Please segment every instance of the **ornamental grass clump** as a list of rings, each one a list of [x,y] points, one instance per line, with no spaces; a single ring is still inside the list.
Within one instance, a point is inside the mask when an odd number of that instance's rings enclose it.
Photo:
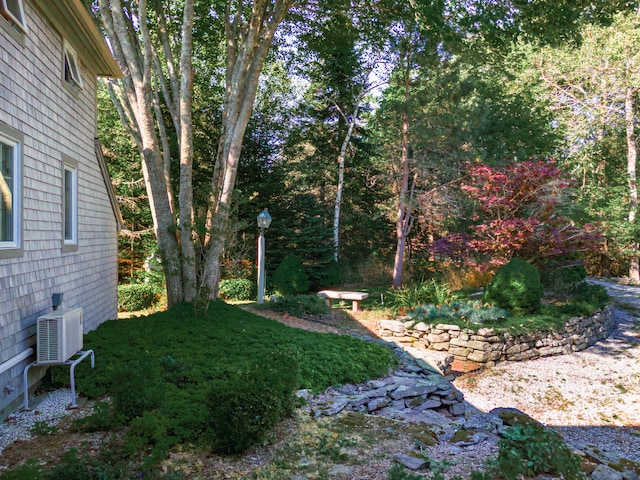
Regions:
[[[428,304],[441,305],[456,300],[459,296],[451,287],[448,283],[441,283],[434,279],[411,286],[389,290],[386,295],[386,305],[393,310],[399,313],[403,313],[419,306]]]
[[[522,259],[513,258],[510,262],[500,268],[492,280],[485,289],[483,297],[484,302],[508,310],[513,314],[519,316],[536,313],[540,310],[541,302],[544,292],[539,273],[537,269]]]

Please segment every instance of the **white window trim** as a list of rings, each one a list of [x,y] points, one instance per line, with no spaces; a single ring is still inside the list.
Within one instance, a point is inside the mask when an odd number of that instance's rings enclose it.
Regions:
[[[65,40],[63,51],[63,80],[73,88],[81,90],[83,88],[83,84],[77,54]],[[68,68],[70,78],[67,78],[67,64]]]
[[[7,0],[0,0],[0,10],[3,16],[9,20],[13,25],[24,33],[27,33],[26,19],[25,15],[24,10],[23,0],[16,0],[17,4],[18,12],[11,11],[7,4]]]
[[[76,251],[78,244],[78,163],[65,155],[63,159],[62,184],[62,229],[63,251]],[[67,172],[71,172],[71,223],[71,238],[66,238],[67,222],[67,202],[65,189],[66,183]]]
[[[12,194],[13,219],[12,217],[13,237],[13,241],[0,241],[0,258],[10,258],[22,256],[22,150],[23,136],[17,131],[0,123],[0,141],[13,147],[12,172],[13,187]]]

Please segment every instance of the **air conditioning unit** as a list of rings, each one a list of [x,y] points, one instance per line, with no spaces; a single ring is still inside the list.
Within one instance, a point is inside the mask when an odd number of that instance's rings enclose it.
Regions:
[[[37,363],[42,364],[51,364],[62,363],[66,361],[83,347],[83,312],[81,308],[76,309],[55,311],[50,314],[37,318]]]

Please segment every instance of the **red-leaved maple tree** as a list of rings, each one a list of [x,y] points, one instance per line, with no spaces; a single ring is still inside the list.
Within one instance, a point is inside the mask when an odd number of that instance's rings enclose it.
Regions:
[[[502,265],[515,255],[543,268],[548,265],[576,261],[580,252],[598,250],[602,238],[595,224],[578,226],[563,212],[570,201],[571,183],[552,161],[539,160],[514,163],[499,170],[483,164],[476,164],[469,167],[468,180],[460,187],[477,206],[476,213],[471,219],[474,223],[468,233],[453,233],[435,242],[433,246],[433,253],[440,258],[445,257],[464,263],[476,263],[481,259],[494,266]]]

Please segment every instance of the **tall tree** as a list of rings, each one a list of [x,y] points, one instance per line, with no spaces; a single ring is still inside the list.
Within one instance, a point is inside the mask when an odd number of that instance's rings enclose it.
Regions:
[[[165,3],[155,0],[151,6],[145,1],[99,0],[99,13],[116,57],[126,75],[120,83],[111,83],[111,94],[125,126],[135,140],[141,155],[144,175],[156,233],[166,275],[169,304],[193,300],[198,296],[205,299],[217,297],[221,258],[244,133],[252,110],[261,70],[278,27],[293,4],[293,0],[261,0],[199,4],[199,15],[209,16],[224,29],[226,73],[220,136],[206,205],[203,210],[205,218],[197,218],[193,202],[193,133],[192,129],[194,0]],[[176,211],[171,181],[169,134],[163,115],[167,111],[179,146],[178,206]],[[176,19],[175,11],[181,12],[181,28],[166,19]],[[196,227],[199,223],[205,225],[206,233],[200,236]]]
[[[538,58],[537,64],[542,80],[547,84],[555,105],[567,124],[574,147],[568,152],[569,163],[582,181],[582,189],[586,193],[600,186],[615,187],[615,176],[605,175],[617,163],[626,170],[626,212],[623,217],[616,198],[602,191],[590,201],[592,210],[598,205],[603,205],[609,235],[626,244],[629,261],[629,277],[635,281],[640,281],[639,250],[640,230],[637,224],[638,200],[636,171],[637,159],[637,136],[636,132],[638,92],[640,85],[640,57],[637,46],[640,41],[640,18],[635,14],[621,14],[616,15],[611,26],[587,25],[584,30],[582,43],[578,49],[565,48],[542,52]],[[619,132],[620,146],[614,150],[607,147],[615,131]],[[619,150],[625,158],[625,162],[617,162],[606,153]],[[623,180],[619,172],[618,179]]]
[[[163,9],[158,0],[149,9],[146,0],[141,0],[135,4],[118,0],[99,0],[100,16],[115,56],[125,74],[121,81],[110,81],[110,93],[125,127],[135,140],[142,159],[142,167],[156,234],[166,276],[168,305],[195,298],[195,263],[193,243],[184,239],[189,236],[193,208],[187,186],[190,175],[192,152],[190,135],[191,113],[190,101],[193,83],[191,66],[193,15],[193,0],[185,0],[183,11],[179,61],[177,66],[174,59],[176,53],[171,47],[179,36],[167,29]],[[169,177],[169,157],[167,136],[158,93],[162,92],[176,131],[181,132],[180,166],[181,176],[180,211],[181,227],[186,233],[179,239],[175,232],[176,216]],[[150,24],[157,20],[157,28],[153,39]],[[155,19],[148,19],[149,12],[155,14]]]

